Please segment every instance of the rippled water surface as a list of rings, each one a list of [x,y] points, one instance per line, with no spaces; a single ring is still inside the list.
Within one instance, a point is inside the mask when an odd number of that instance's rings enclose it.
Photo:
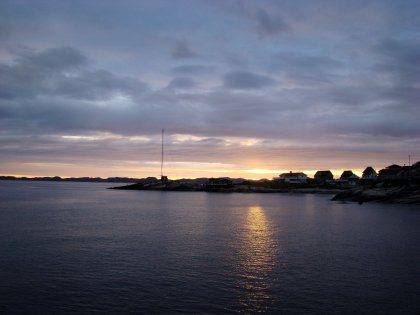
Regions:
[[[0,181],[0,313],[62,314],[187,313],[213,314],[217,313],[350,314],[418,314],[420,309],[420,210],[418,206],[367,204],[342,204],[329,201],[330,195],[238,194],[124,191],[106,190],[111,185],[99,183],[20,182]]]

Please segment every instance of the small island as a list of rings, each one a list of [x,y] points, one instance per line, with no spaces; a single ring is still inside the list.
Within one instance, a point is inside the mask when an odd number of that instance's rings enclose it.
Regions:
[[[329,171],[317,171],[313,179],[301,172],[295,172],[284,173],[273,179],[248,180],[240,178],[233,179],[228,177],[169,180],[165,175],[159,179],[155,177],[150,177],[139,180],[133,184],[110,188],[114,189],[135,190],[182,191],[224,192],[229,193],[236,192],[245,193],[249,192],[256,193],[313,193],[336,194],[331,200],[340,201],[352,201],[360,203],[367,202],[384,202],[414,204],[420,204],[420,161],[411,166],[391,165],[377,172],[371,167],[367,167],[360,178],[350,170],[344,171],[339,179],[333,179],[333,174]]]
[[[341,188],[329,183],[319,183],[314,180],[308,178],[305,182],[297,183],[286,182],[280,178],[271,180],[265,179],[253,180],[238,178],[218,177],[220,178],[206,178],[188,179],[170,180],[166,178],[162,179],[158,179],[154,177],[150,177],[141,180],[137,183],[124,186],[113,187],[110,189],[139,190],[179,191],[194,191],[217,192],[223,192],[228,193],[235,192],[248,193],[246,192],[267,193],[290,192],[313,193],[336,193],[343,190]]]

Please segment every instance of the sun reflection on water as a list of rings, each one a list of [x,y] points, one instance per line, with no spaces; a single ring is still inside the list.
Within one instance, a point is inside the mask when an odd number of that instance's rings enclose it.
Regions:
[[[238,285],[240,289],[245,293],[240,296],[240,304],[247,309],[251,311],[264,311],[270,300],[269,287],[272,282],[269,278],[275,264],[275,258],[277,251],[277,244],[273,236],[273,229],[265,214],[264,209],[258,206],[253,207],[249,207],[246,216],[243,228],[241,258],[239,265],[240,279]]]

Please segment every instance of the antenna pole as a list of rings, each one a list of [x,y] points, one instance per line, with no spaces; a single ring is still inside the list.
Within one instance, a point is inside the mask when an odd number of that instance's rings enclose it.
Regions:
[[[164,153],[164,130],[162,127],[162,140],[161,155],[161,178],[163,175],[163,169]]]

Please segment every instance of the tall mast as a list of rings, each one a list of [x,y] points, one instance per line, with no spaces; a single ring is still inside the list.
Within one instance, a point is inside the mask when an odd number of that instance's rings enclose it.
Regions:
[[[161,153],[161,177],[163,177],[163,169],[164,153],[164,130],[162,127],[162,136]]]

